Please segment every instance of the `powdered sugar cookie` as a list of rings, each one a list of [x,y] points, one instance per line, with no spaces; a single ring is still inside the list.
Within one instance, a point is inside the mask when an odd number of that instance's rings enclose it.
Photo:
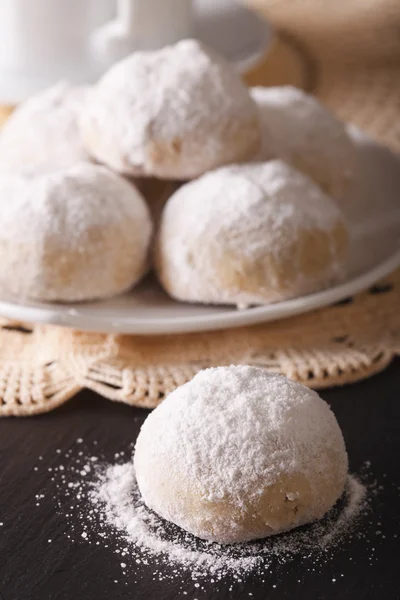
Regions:
[[[0,134],[0,170],[13,172],[47,170],[69,167],[80,162],[91,160],[82,145],[78,125],[78,114],[84,101],[88,88],[74,86],[65,82],[61,82],[53,87],[32,97],[15,110],[5,124]]]
[[[261,160],[268,160],[272,157],[279,157],[308,176],[332,197],[341,198],[350,185],[355,161],[355,150],[343,123],[331,113],[314,97],[294,87],[286,86],[282,87],[252,87],[251,94],[258,106],[263,132]]]
[[[0,245],[2,260],[0,275],[0,286],[5,292],[17,297],[49,301],[79,301],[116,295],[134,285],[144,274],[148,265],[148,251],[152,230],[152,226],[148,209],[139,192],[128,182],[104,168],[86,163],[69,168],[40,175],[0,174]]]
[[[257,109],[241,79],[223,59],[197,41],[186,40],[154,52],[138,52],[111,68],[89,95],[81,120],[82,135],[88,152],[99,161],[122,173],[135,176],[153,176],[162,178],[182,180],[196,177],[208,170],[232,162],[239,162],[253,157],[260,147],[260,127]]]
[[[242,542],[279,533],[321,518],[335,503],[343,492],[348,468],[348,463],[343,437],[334,414],[316,392],[282,376],[268,373],[265,369],[245,366],[233,366],[203,370],[191,381],[172,392],[165,401],[148,416],[137,439],[134,464],[139,489],[147,506],[163,517],[202,539],[222,543]]]
[[[314,292],[338,281],[345,273],[348,239],[346,224],[338,206],[308,178],[281,161],[273,161],[266,163],[227,167],[217,170],[183,186],[169,200],[164,210],[156,242],[156,262],[158,275],[167,292],[177,299],[192,302],[245,305],[266,304]]]

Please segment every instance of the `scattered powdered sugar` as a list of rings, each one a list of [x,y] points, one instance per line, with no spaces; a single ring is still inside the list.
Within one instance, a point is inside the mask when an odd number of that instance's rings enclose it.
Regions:
[[[332,515],[320,522],[298,531],[263,541],[227,546],[202,541],[161,519],[144,505],[137,487],[132,462],[120,465],[110,466],[98,478],[87,497],[91,506],[101,510],[104,523],[113,527],[122,534],[124,538],[149,555],[154,555],[169,563],[175,563],[190,569],[192,574],[199,577],[207,573],[220,577],[228,573],[239,576],[258,568],[269,568],[274,558],[283,563],[292,555],[313,551],[317,554],[325,551],[342,535],[359,513],[365,499],[366,489],[354,476],[349,476],[341,508],[334,510]]]
[[[371,464],[367,462],[363,468],[361,478],[349,475],[343,496],[329,513],[322,520],[286,533],[255,542],[228,546],[202,541],[158,517],[143,504],[137,485],[132,461],[125,458],[134,451],[132,445],[127,451],[115,454],[113,464],[103,461],[99,455],[91,455],[86,447],[78,446],[59,456],[50,476],[56,487],[55,493],[60,512],[67,523],[67,539],[75,543],[84,543],[105,548],[114,553],[116,562],[120,566],[123,579],[130,581],[151,575],[157,581],[171,580],[186,595],[190,585],[202,590],[211,583],[215,586],[238,585],[250,576],[264,583],[276,580],[272,587],[276,588],[284,566],[289,568],[301,559],[306,571],[317,573],[333,560],[336,552],[353,540],[361,539],[367,548],[370,562],[375,559],[375,538],[384,537],[380,523],[368,519],[374,500],[382,487],[377,485],[370,473]],[[35,501],[38,506],[43,501],[42,496]],[[366,524],[371,530],[370,534],[366,530]]]
[[[329,552],[344,539],[351,536],[360,517],[368,508],[368,504],[365,485],[356,477],[349,475],[343,497],[324,519],[315,523],[281,535],[246,544],[224,545],[202,541],[159,517],[144,505],[137,486],[132,462],[111,465],[103,464],[96,466],[90,460],[87,464],[91,478],[85,474],[72,481],[63,475],[64,494],[74,510],[67,515],[77,539],[82,538],[89,543],[113,548],[116,555],[123,558],[122,568],[144,565],[151,566],[153,574],[161,580],[165,578],[177,579],[184,574],[189,574],[194,581],[212,578],[219,581],[229,578],[238,581],[252,573],[258,573],[262,577],[273,572],[280,565],[288,564],[297,557],[312,558],[315,570],[329,558]]]
[[[342,278],[346,270],[348,238],[345,220],[339,208],[324,192],[307,177],[280,160],[274,160],[269,162],[223,167],[183,186],[170,198],[163,212],[157,243],[157,268],[161,281],[172,296],[182,300],[245,305],[264,304],[316,291]]]
[[[204,571],[215,574],[233,570],[238,572],[255,566],[258,558],[250,556],[235,557],[224,551],[224,547],[217,544],[209,544],[201,541],[161,519],[146,507],[141,498],[136,482],[132,461],[121,465],[109,466],[103,474],[99,475],[98,480],[88,494],[89,503],[103,511],[104,522],[114,527],[129,541],[146,553],[166,559],[170,562],[191,568],[194,572],[199,574]]]

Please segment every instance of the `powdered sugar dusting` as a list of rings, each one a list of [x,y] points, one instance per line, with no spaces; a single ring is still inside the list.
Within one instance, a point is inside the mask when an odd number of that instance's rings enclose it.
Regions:
[[[184,40],[177,44],[154,52],[137,52],[111,68],[90,94],[81,119],[83,136],[89,151],[99,160],[124,173],[135,175],[153,175],[166,178],[188,179],[223,164],[254,157],[260,145],[260,129],[257,108],[241,79],[224,60],[195,40]]]
[[[232,366],[206,369],[197,374],[191,381],[173,391],[164,402],[148,416],[137,439],[134,462],[140,491],[147,505],[160,515],[203,539],[228,543],[248,540],[283,531],[319,518],[331,508],[343,491],[348,465],[343,438],[334,414],[316,392],[283,376],[269,373],[263,368],[244,366]]]
[[[129,288],[143,275],[147,267],[147,256],[152,230],[151,218],[146,203],[134,186],[105,168],[87,163],[81,163],[70,168],[51,171],[41,174],[0,174],[0,204],[2,263],[0,285],[5,292],[19,298],[34,298],[43,300],[78,301],[93,298],[112,296]]]
[[[256,87],[251,89],[251,95],[258,106],[262,128],[262,142],[263,146],[260,159],[267,160],[273,157],[281,158],[311,177],[319,185],[330,194],[335,197],[341,198],[348,187],[355,167],[356,155],[355,149],[343,123],[338,119],[314,97],[292,86],[280,87]]]
[[[66,82],[60,82],[54,86],[30,98],[24,103],[11,115],[2,129],[0,136],[0,170],[17,172],[24,171],[42,171],[48,169],[66,168],[83,161],[90,161],[89,157],[82,144],[78,126],[78,116],[87,94],[87,88],[75,86]]]
[[[118,464],[103,464],[97,462],[97,457],[90,457],[87,464],[91,474],[81,476],[82,466],[76,467],[76,475],[61,473],[61,486],[67,503],[73,511],[66,514],[72,528],[68,537],[96,545],[100,544],[113,549],[117,560],[123,561],[123,573],[149,567],[156,578],[161,580],[168,578],[179,581],[183,575],[188,576],[194,581],[223,581],[229,579],[238,582],[255,572],[261,580],[275,574],[278,567],[289,564],[299,556],[312,560],[314,571],[329,560],[336,547],[353,535],[357,535],[357,527],[362,516],[368,512],[369,503],[366,486],[356,477],[349,475],[343,496],[326,517],[320,521],[285,534],[246,544],[224,545],[202,541],[159,517],[147,508],[140,495],[131,461]]]
[[[397,530],[380,517],[383,509],[381,493],[391,485],[389,480],[385,480],[385,488],[374,478],[371,462],[367,460],[360,469],[358,476],[349,476],[344,494],[334,507],[322,520],[286,533],[255,542],[229,546],[209,543],[200,540],[158,517],[143,504],[135,479],[132,460],[133,444],[105,459],[97,441],[88,442],[81,437],[66,450],[57,449],[49,469],[48,464],[40,456],[34,468],[35,473],[45,471],[49,480],[45,489],[37,490],[32,500],[34,506],[56,501],[61,521],[65,526],[66,545],[71,547],[83,544],[93,545],[93,551],[107,554],[110,568],[118,567],[122,571],[115,580],[115,584],[128,585],[153,580],[160,583],[169,580],[175,592],[179,590],[183,597],[196,590],[206,593],[210,590],[241,590],[243,580],[248,585],[261,585],[267,589],[286,587],[287,576],[293,581],[293,574],[299,574],[299,583],[304,581],[302,574],[324,574],[333,568],[334,577],[346,577],[352,573],[352,564],[366,560],[368,566],[379,560],[379,546],[387,538],[397,538]],[[343,563],[340,558],[345,552],[349,568],[342,573],[335,568]],[[399,494],[397,485],[393,489],[393,494]],[[8,521],[1,519],[7,527]]]
[[[260,164],[224,167],[183,186],[169,200],[164,211],[158,238],[158,273],[168,292],[178,299],[214,303],[263,304],[316,291],[344,277],[347,252],[347,228],[342,214],[334,202],[319,189],[311,180],[280,160]],[[321,254],[325,257],[318,268],[310,268],[318,251],[316,237],[325,249]],[[312,239],[311,250],[307,250],[307,239]]]

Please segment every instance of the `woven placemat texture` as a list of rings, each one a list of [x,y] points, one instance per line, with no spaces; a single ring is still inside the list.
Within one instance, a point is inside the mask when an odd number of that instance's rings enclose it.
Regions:
[[[378,285],[365,292],[331,307],[293,318],[272,323],[223,331],[171,336],[121,336],[83,333],[52,326],[36,326],[0,320],[0,416],[24,416],[47,412],[66,402],[84,388],[89,388],[112,400],[146,408],[156,407],[171,390],[192,378],[200,369],[211,366],[243,363],[263,366],[271,371],[282,373],[315,389],[348,383],[368,377],[384,369],[400,351],[400,270]],[[247,0],[267,16],[278,32],[267,56],[245,77],[250,85],[296,85],[314,93],[343,119],[359,126],[376,139],[400,152],[400,5],[398,0],[348,0],[344,3],[324,0]],[[0,123],[7,118],[10,108],[0,108]]]
[[[32,326],[6,321],[0,322],[0,416],[16,416],[33,415],[49,411],[63,404],[83,388],[89,388],[112,400],[146,408],[156,407],[171,390],[189,380],[201,369],[214,365],[247,364],[262,366],[270,371],[282,373],[315,389],[352,382],[368,377],[384,369],[400,351],[400,270],[378,285],[363,293],[328,308],[297,317],[272,323],[223,331],[169,336],[124,336],[86,333],[50,326]]]

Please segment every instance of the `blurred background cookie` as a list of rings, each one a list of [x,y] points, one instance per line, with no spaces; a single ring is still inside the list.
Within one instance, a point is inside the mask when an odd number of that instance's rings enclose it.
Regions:
[[[66,82],[62,82],[33,96],[18,107],[8,119],[0,133],[0,171],[47,170],[57,168],[66,168],[79,162],[91,160],[83,147],[78,127],[78,115],[85,98],[88,88],[73,85]]]
[[[356,157],[356,151],[343,123],[338,119],[314,97],[292,86],[281,87],[256,87],[251,89],[251,94],[258,106],[262,127],[262,146],[261,159],[266,160],[272,157],[279,157],[308,176],[326,192],[336,198],[342,198],[351,183]]]

